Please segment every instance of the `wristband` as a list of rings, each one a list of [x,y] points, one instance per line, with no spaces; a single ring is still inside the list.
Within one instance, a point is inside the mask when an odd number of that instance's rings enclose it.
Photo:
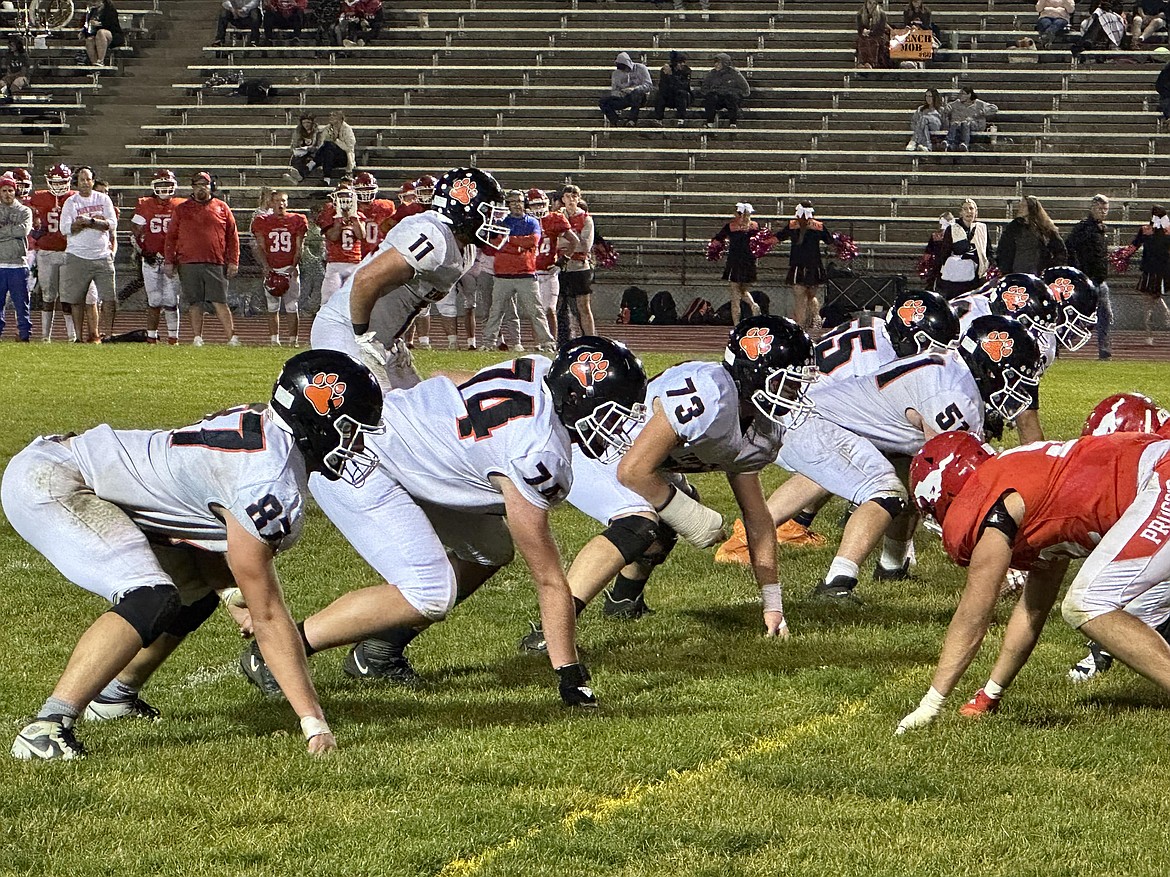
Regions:
[[[310,716],[300,718],[300,725],[303,733],[307,741],[317,736],[332,733],[329,726],[325,720]]]
[[[946,700],[946,695],[940,693],[932,686],[924,696],[920,702],[920,706],[928,707],[936,712],[940,711]]]
[[[369,330],[369,322],[363,323],[353,323],[352,325],[355,336],[365,335]]]
[[[783,613],[782,588],[781,584],[769,584],[761,586],[761,591],[763,602],[763,612],[776,612]]]

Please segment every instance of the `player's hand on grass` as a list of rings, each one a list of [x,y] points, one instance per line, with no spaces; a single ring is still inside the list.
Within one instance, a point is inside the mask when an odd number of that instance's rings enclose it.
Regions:
[[[333,751],[339,747],[333,733],[325,733],[312,737],[307,744],[307,749],[310,755],[320,756]]]
[[[783,612],[770,611],[765,611],[763,615],[765,628],[765,636],[769,638],[788,639],[790,635],[789,629]]]
[[[946,698],[941,694],[931,687],[920,702],[917,708],[903,718],[899,723],[894,734],[899,735],[905,734],[907,731],[921,729],[932,723],[941,710]]]

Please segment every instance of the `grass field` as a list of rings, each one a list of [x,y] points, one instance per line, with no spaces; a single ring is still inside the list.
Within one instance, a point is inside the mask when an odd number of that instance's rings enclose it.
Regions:
[[[928,731],[894,739],[893,726],[924,692],[963,579],[928,534],[920,534],[918,578],[911,583],[875,584],[863,569],[862,608],[823,607],[806,598],[832,551],[785,551],[780,559],[793,638],[785,644],[762,639],[754,589],[745,570],[713,566],[711,555],[681,544],[647,591],[657,614],[636,623],[606,622],[594,606],[582,618],[580,638],[603,707],[595,717],[563,712],[548,662],[516,650],[536,603],[526,569],[516,562],[411,648],[414,663],[428,683],[417,691],[358,686],[341,673],[342,652],[317,655],[311,668],[342,749],[324,761],[308,758],[288,705],[263,701],[234,669],[242,643],[226,614],[218,614],[159,671],[145,695],[165,713],[163,722],[79,726],[91,756],[79,763],[25,764],[0,758],[0,874],[105,875],[624,875],[1156,875],[1169,867],[1165,768],[1170,726],[1166,695],[1123,667],[1078,688],[1064,680],[1065,669],[1083,654],[1081,639],[1056,616],[998,716],[973,723],[956,717],[957,703]],[[0,423],[0,463],[38,434],[83,429],[103,421],[122,426],[178,426],[229,404],[265,398],[286,350],[32,347],[0,347],[10,392]],[[4,524],[0,529],[0,703],[4,747],[51,689],[77,637],[104,605],[68,583]],[[1112,391],[1135,388],[1169,401],[1170,366],[1061,362],[1045,380],[1045,425],[1055,438],[1075,435],[1092,404]],[[299,618],[374,577],[315,509],[300,544],[277,562],[290,603]],[[556,532],[568,558],[598,529],[566,508],[555,513]],[[494,361],[490,354],[435,354],[420,357],[422,367],[473,369]],[[998,628],[954,698],[965,698],[987,678]],[[700,476],[704,497],[730,516],[734,504],[724,480]],[[818,523],[835,545],[836,504]],[[652,356],[646,364],[653,374],[682,357]]]

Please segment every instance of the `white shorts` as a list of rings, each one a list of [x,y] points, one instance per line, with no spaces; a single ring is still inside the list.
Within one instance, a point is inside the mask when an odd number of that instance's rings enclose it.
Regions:
[[[555,310],[559,296],[559,270],[555,268],[549,271],[538,271],[536,275],[538,283],[538,295],[541,306],[547,310]]]
[[[326,265],[321,287],[321,305],[326,304],[333,295],[345,284],[358,268],[358,263],[331,263]]]
[[[286,269],[280,269],[275,272],[289,276],[289,290],[282,296],[278,297],[270,295],[265,289],[264,297],[268,313],[279,313],[283,305],[284,313],[291,314],[298,313],[301,290],[300,269],[294,266]]]
[[[1070,586],[1062,604],[1062,614],[1067,623],[1076,629],[1103,614],[1135,605],[1139,612],[1145,604],[1141,599],[1143,595],[1170,579],[1170,442],[1159,442],[1146,448],[1142,455],[1137,475],[1139,490],[1133,502],[1103,537],[1087,558]]]
[[[443,299],[430,305],[428,310],[429,316],[437,316],[449,319],[453,319],[457,317],[459,313],[459,302],[458,283]]]
[[[639,513],[654,513],[655,509],[645,498],[621,484],[617,477],[618,463],[606,464],[587,457],[574,445],[572,451],[573,482],[566,501],[583,513],[607,527],[616,518]]]
[[[177,271],[173,277],[167,277],[162,268],[163,263],[160,256],[153,267],[144,261],[142,265],[143,278],[149,307],[158,308],[174,309],[179,306],[180,282]]]
[[[386,582],[395,586],[411,606],[427,619],[442,620],[454,605],[457,593],[455,572],[448,555],[483,566],[500,567],[512,561],[514,550],[506,521],[502,516],[476,514],[437,507],[415,499],[380,466],[359,489],[343,481],[331,481],[316,473],[309,478],[309,488],[321,508],[348,541]]]
[[[66,253],[62,251],[36,250],[37,277],[37,284],[40,288],[42,299],[46,305],[55,302],[59,299],[60,287],[60,273],[65,261]]]
[[[797,428],[786,432],[777,462],[782,467],[805,476],[827,491],[858,505],[875,498],[887,496],[906,496],[906,489],[899,478],[893,464],[869,441],[820,416],[812,416]]]
[[[121,508],[98,497],[86,483],[67,444],[41,436],[12,458],[4,473],[0,496],[6,516],[17,533],[56,567],[69,581],[113,603],[137,587],[179,586],[184,605],[189,605],[213,590],[235,584],[222,554],[179,546],[154,546]]]
[[[102,305],[102,298],[95,282],[91,282],[87,291],[85,299],[85,305]]]

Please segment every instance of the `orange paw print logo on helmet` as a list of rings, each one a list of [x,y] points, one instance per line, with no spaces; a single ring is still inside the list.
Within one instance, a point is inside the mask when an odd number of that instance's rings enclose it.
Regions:
[[[1071,298],[1074,292],[1074,285],[1070,279],[1061,276],[1048,286],[1049,291],[1058,302],[1063,302]]]
[[[981,347],[994,362],[999,363],[1011,356],[1014,342],[1006,331],[992,331],[981,343]]]
[[[601,352],[582,352],[570,366],[569,371],[579,382],[583,388],[588,388],[597,382],[603,380],[607,377],[609,364]]]
[[[909,327],[921,321],[927,312],[923,300],[906,300],[897,310],[897,314],[905,326]]]
[[[450,197],[467,207],[473,198],[477,196],[477,186],[474,180],[463,178],[455,182],[452,186],[450,192]]]
[[[1029,303],[1030,297],[1026,289],[1020,286],[1011,286],[1002,293],[1002,297],[1006,307],[1009,311],[1014,312],[1024,309]]]
[[[749,359],[754,361],[766,354],[771,350],[774,337],[767,328],[757,327],[748,330],[746,334],[739,342],[740,348]]]
[[[328,414],[331,409],[339,408],[344,402],[344,395],[346,391],[346,384],[339,380],[339,376],[334,373],[319,372],[313,378],[310,384],[304,389],[303,393],[318,414],[323,416]]]

